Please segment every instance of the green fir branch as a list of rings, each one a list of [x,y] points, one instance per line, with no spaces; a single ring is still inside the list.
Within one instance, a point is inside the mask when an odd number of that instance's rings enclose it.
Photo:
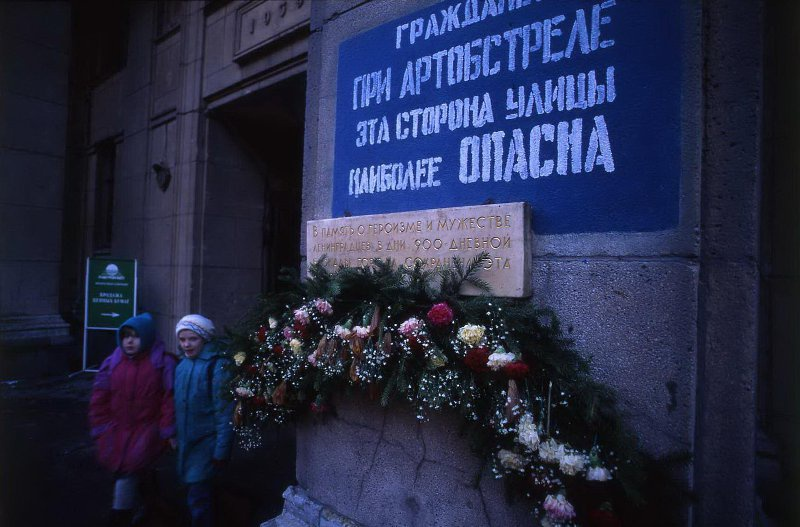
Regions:
[[[638,503],[643,480],[643,459],[636,439],[627,428],[612,390],[591,378],[590,361],[579,352],[571,339],[565,336],[556,313],[524,299],[460,295],[462,288],[468,284],[487,294],[491,289],[479,274],[489,260],[489,253],[482,253],[466,262],[454,257],[452,266],[437,273],[425,269],[419,262],[412,268],[396,265],[392,260],[377,260],[369,267],[343,268],[330,272],[325,256],[309,265],[309,275],[303,282],[295,271],[282,273],[280,291],[264,296],[231,332],[231,354],[242,351],[248,357],[235,374],[230,391],[241,385],[253,390],[268,403],[265,409],[248,408],[250,419],[284,421],[290,411],[306,408],[311,400],[327,401],[336,393],[360,393],[367,383],[377,384],[380,404],[387,407],[394,398],[407,400],[422,415],[429,411],[451,408],[465,417],[465,426],[480,452],[491,461],[499,448],[519,450],[512,433],[497,431],[504,418],[508,381],[501,372],[473,372],[464,360],[468,348],[458,348],[457,326],[468,323],[482,325],[494,332],[483,345],[500,346],[518,355],[530,371],[520,383],[520,404],[540,421],[549,414],[552,428],[559,430],[559,441],[587,451],[597,442],[607,452],[613,451],[618,469],[613,483],[627,503]],[[456,324],[438,328],[426,324],[427,351],[400,350],[397,325],[411,317],[423,320],[433,304],[445,301],[455,312]],[[361,357],[357,359],[351,341],[337,340],[332,348],[325,344],[326,339],[336,339],[334,327],[370,326],[376,308],[381,313],[376,332],[365,339]],[[295,356],[281,330],[294,327],[293,310],[304,305],[314,317],[305,335],[297,334],[304,348]],[[283,380],[287,383],[287,406],[273,405],[270,396]],[[334,308],[330,317],[315,312],[312,303],[316,298],[327,300]],[[393,333],[390,356],[382,357],[381,339],[385,332]],[[350,378],[351,366],[359,361],[364,386]],[[548,409],[544,400],[551,382],[558,400]],[[317,367],[308,366],[306,356],[321,349]],[[277,329],[259,333],[271,316],[278,320]],[[446,365],[429,362],[429,357],[438,354],[447,357]],[[565,485],[579,489],[586,481],[569,480]]]

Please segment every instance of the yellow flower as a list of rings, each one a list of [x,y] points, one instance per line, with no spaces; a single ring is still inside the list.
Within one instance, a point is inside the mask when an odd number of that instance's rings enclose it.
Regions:
[[[299,339],[295,338],[294,338],[290,340],[289,344],[294,354],[298,355],[302,354],[302,343]]]
[[[498,458],[502,466],[507,469],[523,472],[529,461],[524,457],[519,455],[509,450],[501,449],[498,453]]]
[[[429,362],[430,366],[434,368],[438,368],[442,367],[447,364],[448,360],[446,356],[440,352],[435,352],[429,355]]]
[[[246,354],[243,352],[239,352],[235,354],[233,358],[236,365],[236,366],[240,366],[242,365],[246,358]]]
[[[483,338],[486,328],[480,325],[466,324],[458,330],[458,338],[463,342],[469,346],[476,346]]]

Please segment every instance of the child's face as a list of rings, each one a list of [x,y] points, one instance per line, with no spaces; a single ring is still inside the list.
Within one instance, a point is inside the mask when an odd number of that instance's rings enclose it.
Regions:
[[[187,329],[179,331],[178,337],[181,348],[187,357],[191,359],[197,356],[201,352],[204,345],[203,339],[196,333]]]
[[[141,347],[141,339],[135,332],[131,331],[127,331],[122,337],[122,347],[124,352],[128,355],[134,355],[140,351]]]

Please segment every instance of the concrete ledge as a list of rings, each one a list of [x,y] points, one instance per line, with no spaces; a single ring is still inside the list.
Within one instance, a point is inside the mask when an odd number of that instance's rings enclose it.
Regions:
[[[40,342],[45,341],[51,344],[58,344],[68,340],[70,326],[57,314],[49,315],[19,316],[11,316],[0,319],[0,343],[9,345],[20,344],[27,342]]]
[[[284,491],[283,496],[285,501],[282,514],[261,524],[261,527],[361,527],[360,524],[344,516],[311,498],[301,486],[290,486]]]

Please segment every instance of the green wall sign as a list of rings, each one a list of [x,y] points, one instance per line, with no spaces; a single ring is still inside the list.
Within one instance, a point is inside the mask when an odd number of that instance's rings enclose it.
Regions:
[[[135,315],[136,307],[137,260],[108,259],[95,259],[89,258],[87,266],[86,289],[86,318],[85,325],[86,329],[117,329],[122,322]]]

